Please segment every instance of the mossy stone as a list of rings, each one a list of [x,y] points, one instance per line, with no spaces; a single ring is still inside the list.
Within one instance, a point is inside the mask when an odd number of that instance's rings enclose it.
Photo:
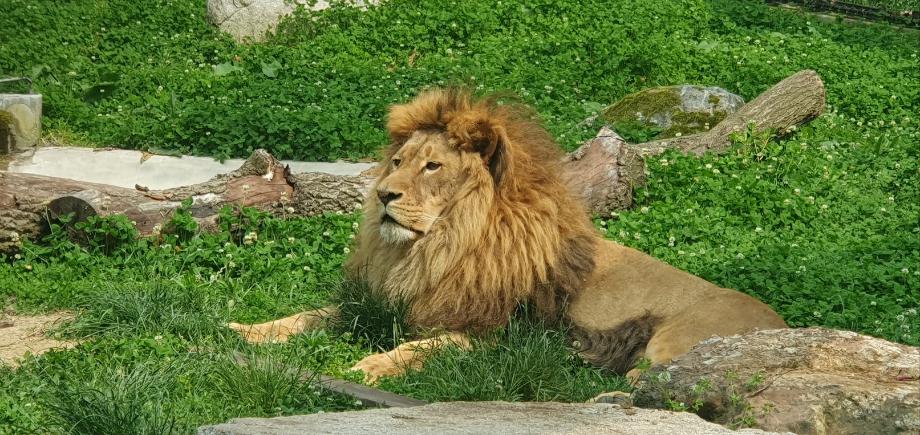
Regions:
[[[720,88],[688,85],[651,88],[629,95],[604,110],[601,114],[601,118],[629,141],[634,142],[666,138],[705,131],[720,122],[728,115],[738,110],[745,103],[741,97]]]

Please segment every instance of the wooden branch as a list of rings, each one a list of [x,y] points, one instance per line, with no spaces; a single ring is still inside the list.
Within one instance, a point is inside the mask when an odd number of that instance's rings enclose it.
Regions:
[[[668,149],[677,149],[687,153],[699,155],[709,151],[722,152],[731,144],[731,134],[742,131],[752,122],[758,131],[771,130],[780,137],[791,132],[792,128],[810,121],[823,113],[825,102],[825,91],[823,83],[817,73],[812,70],[803,70],[779,82],[708,131],[692,135],[654,141],[632,146],[644,156],[659,154]]]
[[[239,169],[199,184],[164,190],[149,190],[140,185],[133,189],[37,175],[0,172],[0,252],[7,252],[17,247],[22,237],[36,238],[46,230],[46,221],[72,212],[78,221],[94,215],[123,214],[135,222],[141,235],[156,234],[184,199],[192,198],[191,213],[204,229],[213,228],[219,209],[225,205],[250,206],[282,216],[310,216],[327,212],[346,213],[358,210],[376,175],[373,169],[357,176],[342,176],[320,173],[290,174],[289,169],[264,150],[257,150]],[[645,183],[645,158],[672,148],[693,154],[724,151],[731,145],[731,133],[744,130],[750,122],[759,130],[768,129],[778,135],[786,134],[796,126],[809,121],[822,113],[825,99],[823,83],[814,71],[802,71],[778,83],[707,132],[641,144],[628,144],[610,128],[603,127],[598,135],[565,158],[563,176],[574,192],[584,198],[590,210],[601,215],[630,207],[633,203],[633,188]]]

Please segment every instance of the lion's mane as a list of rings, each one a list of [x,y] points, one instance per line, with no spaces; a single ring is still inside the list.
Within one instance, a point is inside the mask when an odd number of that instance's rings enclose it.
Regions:
[[[477,331],[505,324],[509,316],[521,302],[528,302],[541,313],[558,320],[563,303],[580,288],[593,270],[597,235],[580,200],[571,193],[560,177],[561,150],[527,108],[517,104],[499,104],[495,98],[475,99],[467,92],[454,89],[427,90],[409,103],[391,106],[387,126],[392,143],[384,152],[382,162],[388,162],[413,132],[424,129],[446,132],[451,145],[466,151],[490,155],[479,167],[466,168],[469,177],[428,233],[413,243],[404,245],[386,244],[380,237],[379,203],[372,192],[365,204],[364,221],[359,232],[356,249],[345,269],[392,298],[403,298],[411,304],[409,320],[414,326],[462,331]]]

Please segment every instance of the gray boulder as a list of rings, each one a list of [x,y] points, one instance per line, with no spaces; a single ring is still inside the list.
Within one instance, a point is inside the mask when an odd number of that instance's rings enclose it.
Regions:
[[[726,117],[740,109],[745,101],[739,96],[717,87],[704,87],[692,85],[680,85],[650,88],[627,96],[615,104],[605,109],[600,116],[607,123],[614,126],[618,133],[629,135],[629,130],[643,128],[656,133],[648,137],[643,137],[642,141],[665,138],[701,132],[716,125]]]
[[[920,348],[890,342],[852,332],[818,328],[756,331],[742,336],[715,337],[702,342],[670,364],[652,367],[643,377],[633,397],[636,406],[663,408],[687,408],[695,411],[708,420],[731,425],[752,425],[765,430],[794,432],[800,434],[920,434]]]
[[[207,15],[210,22],[220,27],[221,30],[232,35],[238,42],[260,42],[264,40],[266,33],[274,30],[280,20],[285,16],[290,15],[299,5],[314,11],[327,9],[330,5],[329,1],[323,0],[312,1],[308,0],[207,0]],[[353,0],[351,3],[359,7],[365,7],[370,4],[378,4],[377,0]]]
[[[731,434],[761,434],[768,433],[758,430],[734,431],[705,421],[694,414],[620,407],[616,405],[596,404],[480,402],[448,402],[410,408],[395,408],[271,418],[248,418],[234,419],[227,423],[199,428],[198,435],[339,434],[343,435],[392,434],[491,434],[513,435],[554,434],[622,434],[639,435],[643,434],[702,435]]]

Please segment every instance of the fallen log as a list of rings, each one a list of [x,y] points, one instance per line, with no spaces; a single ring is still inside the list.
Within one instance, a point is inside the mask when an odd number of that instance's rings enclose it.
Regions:
[[[91,216],[123,214],[133,221],[141,235],[157,234],[185,199],[193,200],[189,211],[205,230],[213,227],[219,210],[226,205],[249,206],[281,216],[311,216],[326,212],[347,213],[358,210],[375,176],[373,169],[355,177],[317,173],[291,174],[288,168],[264,150],[257,150],[239,169],[199,184],[164,190],[149,190],[140,185],[133,189],[30,174],[0,172],[0,252],[7,252],[18,247],[23,237],[36,238],[46,230],[48,223],[70,212],[74,215],[73,223]],[[629,144],[605,126],[597,136],[564,158],[564,178],[574,191],[583,197],[590,210],[601,215],[631,207],[634,187],[644,184],[646,169],[644,159],[671,149],[693,154],[725,151],[731,144],[731,135],[752,125],[759,130],[768,130],[779,136],[820,115],[824,107],[824,86],[815,71],[806,70],[795,74],[777,84],[706,132],[641,144]]]

